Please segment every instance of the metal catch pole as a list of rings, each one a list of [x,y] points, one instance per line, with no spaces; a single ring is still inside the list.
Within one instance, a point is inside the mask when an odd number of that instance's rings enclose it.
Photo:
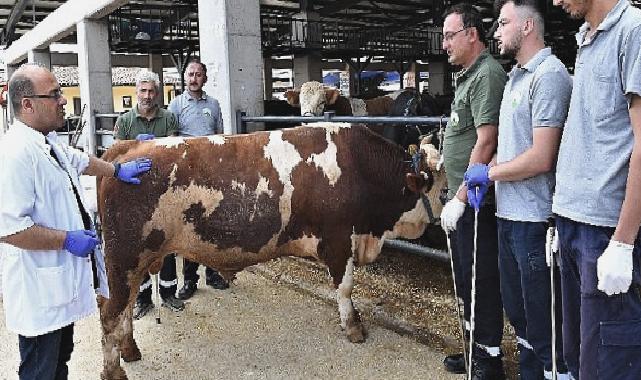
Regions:
[[[472,380],[472,366],[473,348],[474,340],[475,318],[476,289],[476,274],[477,252],[478,228],[478,218],[479,210],[475,207],[474,222],[474,245],[473,252],[472,273],[470,317],[470,330],[468,359],[469,363],[468,369],[468,380]],[[478,186],[475,190],[478,198]]]
[[[551,337],[552,359],[552,379],[557,380],[558,375],[556,345],[556,324],[555,301],[555,284],[554,277],[555,273],[554,269],[555,263],[555,243],[554,243],[556,231],[555,227],[548,227],[549,241],[550,267],[551,304],[551,309],[550,313],[551,317]]]
[[[153,275],[155,280],[156,286],[156,295],[155,295],[157,307],[157,311],[156,322],[157,324],[161,324],[161,309],[162,307],[160,298],[160,285],[159,274],[157,273]]]
[[[449,232],[446,232],[447,243],[448,251],[450,258],[451,269],[454,288],[454,294],[455,298],[457,315],[459,323],[460,332],[462,340],[463,355],[465,364],[466,373],[469,365],[468,362],[466,343],[467,344],[465,336],[464,318],[462,314],[458,295],[455,270],[453,258],[452,254],[450,236]]]

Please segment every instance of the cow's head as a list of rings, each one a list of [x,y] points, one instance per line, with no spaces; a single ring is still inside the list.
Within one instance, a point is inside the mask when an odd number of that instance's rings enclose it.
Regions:
[[[436,146],[436,142],[433,141],[434,134],[430,134],[422,138],[420,145],[420,150],[422,154],[422,167],[425,167],[431,171],[440,171],[441,164],[439,163],[441,159],[441,154]]]
[[[325,88],[322,83],[313,81],[302,84],[298,99],[300,104],[302,116],[321,116],[325,110],[325,106],[334,104],[338,98],[340,94],[338,90]],[[292,101],[296,100],[293,92],[291,95],[291,102],[290,99],[290,93],[287,94],[289,104],[293,106],[297,105]]]
[[[428,162],[425,158],[425,153],[415,145],[410,145],[407,151],[407,160],[405,161],[408,165],[408,171],[406,175],[406,185],[408,189],[415,193],[425,195],[430,191],[434,183],[434,177],[431,170],[428,166]]]
[[[300,107],[300,91],[294,90],[287,90],[285,94],[288,104],[293,107]]]

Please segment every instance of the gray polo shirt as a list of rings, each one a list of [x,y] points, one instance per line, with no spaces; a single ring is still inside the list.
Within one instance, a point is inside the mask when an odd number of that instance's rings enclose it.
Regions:
[[[573,91],[567,120],[561,144],[557,167],[556,190],[553,202],[553,212],[578,222],[601,226],[613,227],[617,225],[624,197],[631,153],[634,139],[629,112],[630,94],[641,95],[641,10],[631,6],[627,0],[620,0],[598,27],[592,39],[587,39],[588,23],[584,24],[577,35],[578,48]]]
[[[167,109],[175,115],[179,125],[179,134],[185,136],[200,136],[216,134],[223,132],[223,121],[219,104],[217,100],[207,95],[204,91],[200,99],[196,99],[191,96],[188,90],[172,100]]]
[[[552,55],[550,48],[543,48],[523,66],[515,66],[509,74],[507,83],[504,90],[500,111],[497,156],[497,163],[504,163],[512,160],[532,147],[534,129],[543,127],[562,128],[566,118],[572,89],[572,81],[565,66],[556,56]],[[546,221],[552,212],[552,196],[554,189],[554,171],[519,181],[496,181],[497,217],[515,221],[538,222]]]

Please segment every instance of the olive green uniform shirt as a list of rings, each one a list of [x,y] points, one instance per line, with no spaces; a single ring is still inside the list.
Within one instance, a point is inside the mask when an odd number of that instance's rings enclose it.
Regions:
[[[485,124],[498,125],[500,107],[505,84],[507,80],[507,75],[501,66],[487,51],[483,51],[471,66],[457,73],[455,77],[455,96],[451,107],[452,111],[449,122],[446,127],[443,151],[445,168],[448,185],[448,199],[453,198],[462,182],[464,174],[468,167],[472,150],[477,140],[476,128]]]
[[[174,115],[170,112],[157,106],[155,115],[149,120],[139,114],[136,106],[129,111],[119,116],[116,122],[117,129],[116,136],[117,139],[135,139],[138,134],[152,134],[156,137],[164,137],[178,134],[178,124]]]

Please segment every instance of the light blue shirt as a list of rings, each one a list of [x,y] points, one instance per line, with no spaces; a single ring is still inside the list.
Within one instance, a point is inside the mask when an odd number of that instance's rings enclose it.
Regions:
[[[497,163],[504,163],[512,160],[532,147],[534,129],[543,127],[562,128],[566,119],[572,88],[572,81],[565,66],[556,56],[552,55],[550,47],[542,49],[523,66],[515,66],[509,74],[509,78],[504,90],[500,111],[497,156]],[[496,181],[497,216],[511,221],[543,222],[552,215],[552,196],[554,189],[554,171],[519,181]]]
[[[191,96],[188,90],[172,100],[168,108],[168,110],[174,114],[178,122],[180,135],[187,136],[200,136],[216,134],[223,132],[223,121],[220,106],[217,100],[209,96],[204,91],[200,99],[196,99]]]
[[[620,0],[598,27],[591,39],[587,35],[589,24],[584,24],[576,36],[579,47],[575,67],[574,86],[566,125],[562,139],[558,161],[553,211],[557,214],[578,222],[601,226],[616,227],[625,194],[630,158],[634,141],[629,113],[630,94],[641,95],[641,10],[631,6],[627,0]]]

